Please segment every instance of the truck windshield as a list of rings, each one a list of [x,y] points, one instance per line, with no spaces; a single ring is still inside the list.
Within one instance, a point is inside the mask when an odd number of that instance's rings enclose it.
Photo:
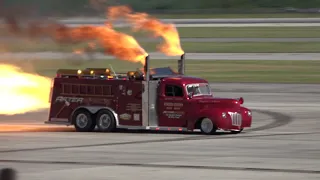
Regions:
[[[193,96],[204,95],[211,95],[211,91],[209,85],[207,84],[190,84],[186,86],[186,87],[188,94],[192,94],[193,92]]]

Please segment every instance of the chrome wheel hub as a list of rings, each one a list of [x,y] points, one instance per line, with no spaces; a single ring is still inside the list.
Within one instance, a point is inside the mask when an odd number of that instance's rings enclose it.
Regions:
[[[99,121],[99,125],[104,128],[108,128],[111,124],[111,117],[109,115],[105,114],[104,114],[100,116]]]
[[[211,120],[207,118],[206,118],[202,120],[201,125],[201,129],[206,133],[210,133],[211,132],[213,128],[213,124]]]
[[[78,127],[82,128],[86,127],[88,123],[88,119],[86,115],[84,114],[78,114],[76,118],[76,123]]]

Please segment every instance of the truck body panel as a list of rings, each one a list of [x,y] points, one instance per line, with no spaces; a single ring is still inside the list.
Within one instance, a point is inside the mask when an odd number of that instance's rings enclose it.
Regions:
[[[251,126],[252,118],[251,110],[242,106],[243,102],[242,98],[235,99],[215,97],[212,92],[207,81],[201,78],[185,76],[181,71],[181,67],[184,67],[183,62],[178,73],[174,72],[169,68],[157,68],[149,71],[149,67],[145,68],[144,79],[137,75],[134,79],[129,76],[124,76],[111,79],[107,76],[93,76],[78,75],[74,74],[62,76],[63,71],[59,71],[57,77],[53,79],[53,88],[50,94],[51,98],[51,104],[48,121],[46,123],[74,125],[75,112],[82,111],[87,111],[91,114],[91,118],[94,123],[98,122],[97,115],[103,110],[108,110],[114,118],[116,128],[128,128],[143,129],[191,131],[198,129],[205,131],[205,118],[211,128],[233,131],[237,131],[241,132],[243,128]]]

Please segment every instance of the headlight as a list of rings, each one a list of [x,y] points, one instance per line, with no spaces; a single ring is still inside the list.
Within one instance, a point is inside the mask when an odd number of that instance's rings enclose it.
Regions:
[[[224,111],[222,114],[223,119],[224,118],[228,117],[227,116],[227,115]]]
[[[252,112],[250,111],[247,112],[248,116],[252,116]]]

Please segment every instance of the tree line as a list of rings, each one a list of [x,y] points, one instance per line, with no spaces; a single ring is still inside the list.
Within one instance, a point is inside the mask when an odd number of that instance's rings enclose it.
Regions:
[[[320,8],[320,0],[309,0],[305,1],[299,0],[146,0],[107,0],[108,5],[129,5],[136,11],[159,12],[177,12],[175,13],[184,12],[193,12],[198,13],[209,12],[220,12],[232,10],[236,11],[240,9],[249,11],[256,9],[270,9],[285,8],[289,7],[294,8]],[[0,0],[0,6],[5,7],[21,7],[28,8],[32,11],[42,14],[59,13],[67,15],[72,14],[91,13],[97,11],[92,6],[91,2],[94,0],[23,0]]]

